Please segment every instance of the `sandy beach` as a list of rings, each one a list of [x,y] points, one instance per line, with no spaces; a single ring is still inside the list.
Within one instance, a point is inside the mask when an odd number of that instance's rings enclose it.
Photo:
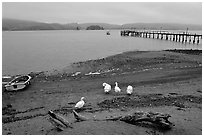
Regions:
[[[202,50],[175,51],[171,51],[132,51],[96,60],[90,60],[83,62],[77,62],[68,67],[50,72],[33,72],[28,75],[32,76],[31,84],[26,90],[15,92],[9,92],[3,91],[2,96],[2,134],[5,135],[11,134],[20,135],[101,135],[202,135]],[[128,114],[135,111],[168,113],[171,117],[169,119],[174,125],[172,129],[163,131],[150,124],[146,124],[141,123],[134,125],[119,121],[94,121],[92,120],[79,122],[75,122],[72,110],[75,104],[79,101],[81,97],[85,97],[85,105],[80,114],[87,117],[101,119]],[[67,128],[62,131],[58,131],[48,120],[48,110],[51,110],[58,114],[62,115],[67,118],[70,122],[73,128]],[[112,86],[112,90],[109,94],[105,94],[102,85],[104,81]],[[128,85],[132,85],[134,89],[133,94],[129,96],[125,93]],[[114,88],[116,80],[122,90],[120,93],[115,93]]]

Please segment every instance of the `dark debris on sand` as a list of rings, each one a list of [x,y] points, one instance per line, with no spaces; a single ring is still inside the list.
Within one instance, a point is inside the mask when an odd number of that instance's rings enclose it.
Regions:
[[[185,105],[185,102],[201,104],[202,102],[202,98],[200,97],[195,96],[191,95],[173,96],[168,96],[168,97],[155,94],[151,94],[147,95],[139,95],[132,97],[127,97],[129,96],[123,97],[116,97],[110,100],[105,100],[97,104],[101,107],[104,108],[112,108],[129,107],[150,107],[167,106],[175,106],[180,108],[184,108],[189,107]]]
[[[167,51],[174,52],[181,53],[194,55],[198,55],[202,54],[202,50],[195,50],[189,49],[191,50],[187,49],[189,50],[179,49],[171,49],[169,50],[164,50]]]

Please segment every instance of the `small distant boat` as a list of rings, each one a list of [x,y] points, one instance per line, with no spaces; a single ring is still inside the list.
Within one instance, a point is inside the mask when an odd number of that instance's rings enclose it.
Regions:
[[[31,76],[27,75],[23,76],[18,76],[16,77],[12,80],[6,84],[5,83],[5,87],[4,85],[6,91],[16,91],[24,89],[29,85],[30,85]]]
[[[105,33],[108,35],[110,35],[110,32],[108,31]]]

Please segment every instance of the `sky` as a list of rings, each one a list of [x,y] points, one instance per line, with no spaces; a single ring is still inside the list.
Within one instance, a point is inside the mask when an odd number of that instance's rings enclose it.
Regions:
[[[202,24],[202,2],[163,2],[165,3],[157,2],[122,2],[75,2],[77,3],[71,2],[12,2],[2,2],[2,18],[10,18],[35,21],[51,23],[59,23],[63,24],[70,23],[103,23],[119,24],[119,25],[127,23],[170,23],[193,24]]]

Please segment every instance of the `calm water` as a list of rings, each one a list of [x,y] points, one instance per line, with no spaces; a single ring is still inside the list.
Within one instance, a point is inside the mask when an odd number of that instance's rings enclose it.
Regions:
[[[201,49],[201,44],[197,45],[189,44],[184,44],[177,42],[168,41],[143,38],[131,37],[121,37],[119,30],[110,31],[111,35],[106,35],[106,31],[87,31],[27,31],[5,32],[2,33],[2,74],[7,75],[24,74],[32,71],[36,71],[51,70],[61,68],[66,66],[73,62],[80,61],[84,61],[90,59],[95,59],[105,57],[111,55],[117,54],[125,51],[136,50],[158,50],[180,48],[186,48]]]

